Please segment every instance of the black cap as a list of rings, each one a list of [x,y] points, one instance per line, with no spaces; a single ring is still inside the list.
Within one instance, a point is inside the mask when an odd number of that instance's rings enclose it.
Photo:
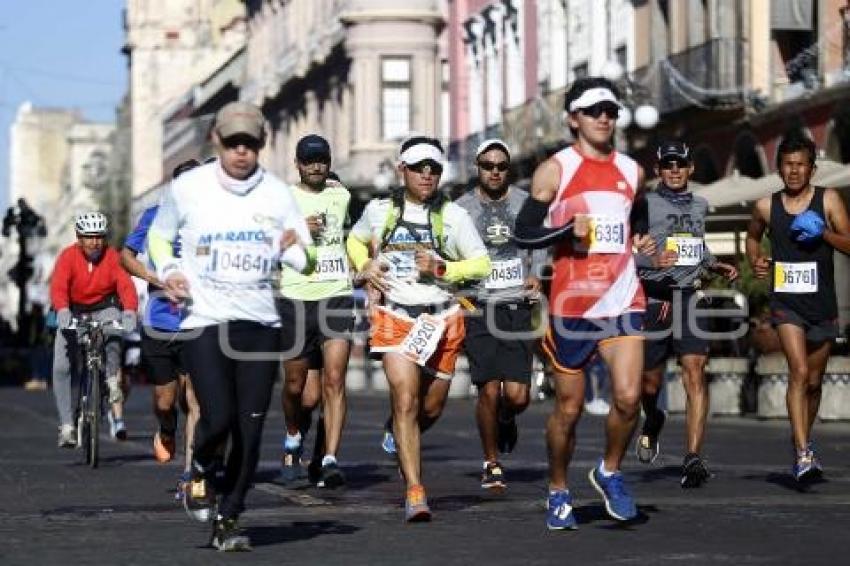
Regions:
[[[666,159],[681,159],[687,161],[691,161],[690,148],[684,142],[676,140],[669,140],[660,144],[657,151],[657,160],[662,161]]]
[[[310,159],[321,158],[331,159],[331,150],[327,141],[321,136],[314,134],[310,134],[300,139],[296,147],[296,158],[298,161],[305,162],[309,161]]]

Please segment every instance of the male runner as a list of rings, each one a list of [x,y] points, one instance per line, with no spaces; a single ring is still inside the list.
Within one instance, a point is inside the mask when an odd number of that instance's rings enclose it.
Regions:
[[[648,300],[644,327],[648,334],[645,344],[642,402],[646,418],[636,445],[640,462],[649,463],[657,458],[660,448],[658,439],[666,414],[656,407],[666,361],[672,352],[677,355],[682,368],[683,383],[686,394],[687,452],[684,458],[681,480],[681,487],[698,487],[711,476],[701,453],[709,404],[705,371],[710,344],[701,334],[707,330],[704,317],[697,318],[700,312],[697,292],[701,284],[701,276],[708,271],[719,274],[732,282],[738,275],[734,266],[716,260],[704,242],[708,201],[689,192],[688,181],[694,169],[689,147],[681,141],[671,140],[661,144],[657,151],[656,175],[661,179],[656,189],[645,194],[645,207],[650,235],[659,250],[665,250],[668,254],[657,268],[645,257],[638,257],[639,272]]]
[[[546,255],[542,250],[531,253],[519,249],[512,238],[516,216],[528,194],[509,183],[510,153],[507,143],[498,139],[487,139],[476,150],[477,183],[474,189],[457,200],[456,204],[467,210],[488,250],[492,267],[488,278],[475,284],[471,291],[476,310],[465,317],[466,336],[465,344],[472,380],[478,389],[476,416],[484,457],[481,485],[486,489],[502,490],[506,487],[504,470],[497,454],[511,452],[516,444],[518,432],[515,417],[528,407],[532,365],[532,301],[537,299],[541,288],[537,275]]]
[[[391,199],[372,199],[346,239],[348,252],[361,277],[370,285],[371,351],[383,354],[383,364],[391,392],[393,429],[400,467],[407,485],[405,516],[406,521],[428,521],[431,515],[421,480],[420,435],[435,422],[443,410],[464,334],[463,314],[451,291],[458,283],[485,278],[490,272],[490,262],[485,248],[468,213],[456,204],[449,202],[438,190],[443,158],[442,147],[436,139],[416,135],[401,144],[399,169],[404,185]]]
[[[340,182],[330,180],[331,150],[327,140],[313,133],[300,139],[296,148],[295,164],[301,181],[291,189],[314,239],[317,254],[315,270],[306,276],[290,268],[284,268],[281,275],[277,307],[282,321],[285,382],[282,394],[282,405],[285,417],[286,429],[281,479],[285,484],[300,476],[300,458],[303,450],[302,433],[306,433],[310,415],[304,408],[303,397],[309,370],[320,370],[323,417],[318,424],[325,429],[319,436],[324,438],[324,446],[316,445],[324,454],[313,454],[313,460],[322,460],[317,483],[319,487],[335,488],[344,484],[345,480],[336,458],[346,413],[345,378],[349,358],[354,319],[354,305],[343,230],[347,217],[350,193]]]
[[[588,474],[592,484],[602,496],[609,516],[624,522],[637,516],[637,507],[619,468],[638,418],[643,351],[641,332],[645,298],[636,272],[632,243],[643,245],[643,251],[655,254],[649,237],[631,238],[630,216],[632,204],[644,174],[636,162],[613,149],[611,142],[620,108],[616,87],[606,79],[590,77],[575,81],[565,97],[568,124],[577,142],[539,165],[533,176],[531,198],[526,200],[517,218],[517,236],[524,245],[543,246],[554,244],[553,278],[549,294],[550,327],[543,345],[553,364],[556,399],[553,412],[547,423],[547,441],[549,456],[549,491],[547,521],[548,529],[576,529],[566,471],[575,445],[575,429],[584,404],[584,381],[582,370],[597,350],[611,373],[612,405],[606,421],[606,443],[604,455]]]
[[[786,399],[795,457],[792,472],[797,481],[803,482],[820,476],[823,471],[814,451],[811,434],[821,398],[821,385],[831,346],[837,335],[837,307],[833,263],[834,250],[850,254],[850,223],[843,200],[834,189],[811,186],[811,179],[815,171],[816,147],[811,140],[801,134],[791,134],[781,141],[777,150],[777,168],[784,185],[782,190],[760,199],[754,205],[746,240],[747,256],[758,278],[771,278],[770,310],[790,370]],[[767,229],[772,257],[766,257],[761,247],[762,236]]]

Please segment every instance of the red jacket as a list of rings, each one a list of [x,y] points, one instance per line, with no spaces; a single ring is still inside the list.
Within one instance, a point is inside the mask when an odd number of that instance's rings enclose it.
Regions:
[[[110,247],[106,247],[102,256],[97,263],[90,262],[78,244],[72,244],[62,251],[55,263],[50,286],[50,295],[53,308],[58,311],[71,305],[94,305],[117,293],[123,310],[138,311],[138,297],[133,283],[129,275],[120,264],[120,257],[117,251]]]

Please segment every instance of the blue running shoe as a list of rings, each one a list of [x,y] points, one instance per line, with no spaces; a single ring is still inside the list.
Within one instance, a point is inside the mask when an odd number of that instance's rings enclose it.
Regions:
[[[300,479],[304,477],[304,471],[301,465],[301,457],[303,449],[300,443],[297,447],[291,448],[284,446],[283,454],[281,464],[281,470],[278,479],[278,483],[285,485]]]
[[[626,487],[622,473],[618,471],[606,478],[599,471],[599,464],[590,471],[588,475],[590,482],[603,498],[605,503],[606,510],[610,516],[616,520],[623,521],[628,521],[634,519],[637,515],[637,508],[634,500]]]
[[[573,513],[572,500],[571,495],[568,490],[558,490],[550,492],[547,503],[547,516],[546,525],[549,530],[574,530],[578,528],[577,522]]]
[[[394,456],[397,454],[397,450],[394,438],[393,433],[385,429],[383,438],[381,444],[381,446],[385,453]]]
[[[792,472],[795,478],[799,482],[804,482],[813,479],[817,476],[819,467],[816,463],[813,453],[807,450],[797,456]]]

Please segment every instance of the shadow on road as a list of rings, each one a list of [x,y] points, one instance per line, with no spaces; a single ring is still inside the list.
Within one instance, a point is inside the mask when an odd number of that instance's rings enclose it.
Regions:
[[[672,478],[679,478],[682,473],[682,467],[675,465],[667,465],[662,467],[656,467],[647,469],[636,474],[642,483],[650,483],[658,481],[666,481]]]
[[[632,527],[649,522],[650,518],[649,514],[658,512],[657,507],[653,505],[639,506],[638,511],[638,515],[634,520],[624,522],[613,520],[607,513],[603,504],[599,503],[574,508],[574,512],[577,522],[581,525],[591,524],[596,522],[605,523],[604,525],[598,525],[602,528],[618,530],[628,530]]]
[[[245,529],[246,534],[250,537],[252,545],[256,547],[306,540],[325,535],[348,535],[358,532],[360,528],[352,525],[335,521],[298,521],[287,525],[261,526],[249,527]]]
[[[771,472],[764,474],[751,474],[742,476],[744,480],[755,481],[761,481],[779,486],[791,491],[802,493],[810,492],[812,488],[818,485],[830,483],[822,477],[808,480],[809,481],[800,482],[795,479],[790,474]]]

